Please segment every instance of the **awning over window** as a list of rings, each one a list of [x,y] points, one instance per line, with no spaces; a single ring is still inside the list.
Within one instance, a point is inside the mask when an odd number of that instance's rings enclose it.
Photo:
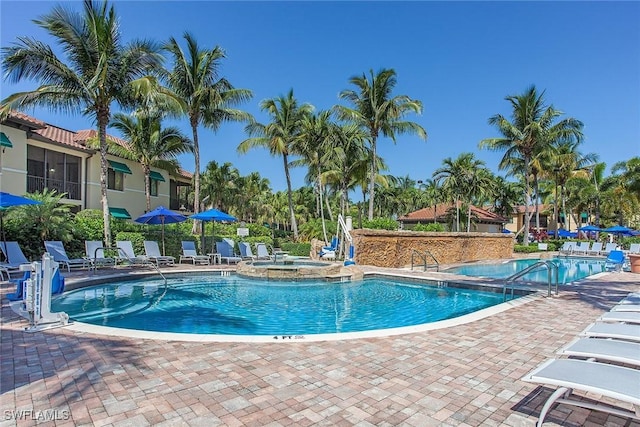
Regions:
[[[158,181],[165,182],[165,180],[161,173],[155,171],[151,171],[150,174],[150,179]]]
[[[126,164],[110,160],[108,160],[110,167],[115,171],[122,172],[120,173],[132,174],[131,170],[130,169]]]
[[[5,133],[1,132],[0,133],[0,146],[12,148],[13,146],[11,142]]]
[[[127,219],[131,219],[131,217],[127,210],[124,208],[110,207],[109,210],[111,215],[115,218]]]

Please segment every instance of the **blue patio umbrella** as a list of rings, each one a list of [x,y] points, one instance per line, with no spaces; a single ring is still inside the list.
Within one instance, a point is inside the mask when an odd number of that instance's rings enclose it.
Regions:
[[[213,221],[212,249],[212,253],[216,251],[213,250],[215,242],[215,221],[221,221],[234,222],[238,219],[229,214],[214,208],[211,209],[192,215],[188,218],[204,221]],[[203,243],[204,241],[204,232],[203,234]]]
[[[590,232],[597,232],[602,231],[602,229],[596,226],[590,225],[589,225],[582,227],[578,228],[579,231]]]
[[[162,239],[163,257],[165,254],[165,249],[164,226],[166,224],[182,222],[188,219],[187,217],[181,214],[168,209],[163,206],[160,206],[155,209],[144,214],[134,220],[136,222],[145,224],[162,225]]]
[[[601,230],[608,233],[618,234],[622,234],[631,235],[633,231],[633,230],[627,227],[619,225],[617,225]]]
[[[4,230],[3,221],[3,214],[4,210],[14,206],[27,205],[32,205],[41,204],[41,202],[39,201],[20,196],[14,195],[10,193],[0,192],[0,233],[2,237],[2,241],[6,243],[6,238]],[[9,257],[7,253],[7,262],[10,262]]]
[[[558,232],[558,237],[571,237],[572,233],[565,229],[559,229]]]

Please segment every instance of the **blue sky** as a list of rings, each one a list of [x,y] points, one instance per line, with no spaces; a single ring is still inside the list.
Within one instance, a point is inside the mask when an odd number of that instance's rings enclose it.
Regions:
[[[407,117],[423,126],[429,134],[426,143],[415,136],[399,135],[395,146],[390,140],[379,139],[379,151],[390,167],[389,173],[418,180],[430,178],[445,158],[471,151],[495,172],[502,154],[477,149],[479,140],[499,135],[486,121],[494,114],[511,114],[505,96],[523,93],[531,84],[544,91],[547,103],[584,123],[585,142],[581,147],[582,153],[597,153],[608,166],[640,154],[640,2],[308,2],[118,1],[113,3],[121,20],[123,34],[127,39],[144,38],[163,41],[174,35],[179,40],[188,29],[203,47],[221,46],[227,52],[221,71],[235,86],[252,90],[255,97],[243,107],[263,123],[269,120],[259,109],[259,101],[286,94],[290,88],[300,102],[309,102],[321,111],[341,102],[337,93],[350,88],[349,77],[392,67],[397,73],[396,92],[423,101],[424,113]],[[282,161],[259,149],[238,156],[236,146],[247,137],[241,124],[226,124],[215,134],[201,127],[200,133],[202,169],[208,161],[231,162],[244,176],[255,170],[270,180],[273,190],[285,189]],[[31,20],[50,11],[55,4],[64,4],[80,10],[81,2],[0,1],[0,43],[4,48],[25,34],[52,43]],[[26,112],[55,125],[74,130],[90,128],[93,124],[86,118],[37,109]],[[12,85],[3,80],[0,92],[2,99],[13,92],[36,88],[35,81]],[[292,170],[293,187],[303,186],[304,169]],[[179,158],[186,170],[193,170],[193,158],[186,156]],[[190,135],[187,120],[177,123]]]

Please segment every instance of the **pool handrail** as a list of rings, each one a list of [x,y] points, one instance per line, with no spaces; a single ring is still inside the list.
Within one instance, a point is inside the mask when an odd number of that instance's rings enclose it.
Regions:
[[[515,280],[536,269],[543,266],[547,268],[548,275],[548,297],[551,297],[552,281],[552,271],[555,272],[555,295],[558,295],[559,269],[555,263],[551,261],[539,261],[507,278],[503,286],[503,300],[506,301],[506,294],[507,288],[511,283],[511,299],[513,299],[515,286],[514,285]]]
[[[94,253],[94,260],[97,256],[98,251],[103,250],[101,251],[108,250],[116,250],[119,255],[120,259],[127,259],[131,265],[135,264],[134,260],[128,257],[128,256],[122,248],[116,246],[116,247],[101,246],[95,248]],[[149,266],[155,269],[156,271],[162,278],[166,288],[167,284],[167,280],[157,265],[149,260],[148,262],[143,262],[144,265]]]
[[[430,267],[436,267],[436,271],[439,271],[439,263],[432,253],[426,249],[424,254],[423,254],[417,250],[412,249],[411,258],[411,271],[414,267],[414,255],[418,255],[422,259],[423,263],[423,271],[426,271]],[[435,264],[428,264],[427,261],[427,255],[433,260]]]

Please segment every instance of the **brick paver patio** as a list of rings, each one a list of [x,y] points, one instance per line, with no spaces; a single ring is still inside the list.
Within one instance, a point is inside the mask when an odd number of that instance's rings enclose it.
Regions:
[[[443,329],[390,337],[321,342],[235,343],[203,343],[117,338],[76,332],[63,328],[29,334],[22,331],[27,322],[12,311],[5,297],[10,285],[2,284],[1,383],[2,426],[22,425],[169,426],[323,426],[533,426],[543,403],[553,390],[520,381],[522,376],[553,355],[597,317],[630,292],[640,291],[640,280],[633,273],[614,273],[562,290],[559,297],[542,298],[475,322]],[[599,412],[559,405],[548,416],[545,426],[640,426],[637,422]],[[609,401],[617,406],[630,408],[621,402]],[[597,395],[586,397],[599,400]]]

